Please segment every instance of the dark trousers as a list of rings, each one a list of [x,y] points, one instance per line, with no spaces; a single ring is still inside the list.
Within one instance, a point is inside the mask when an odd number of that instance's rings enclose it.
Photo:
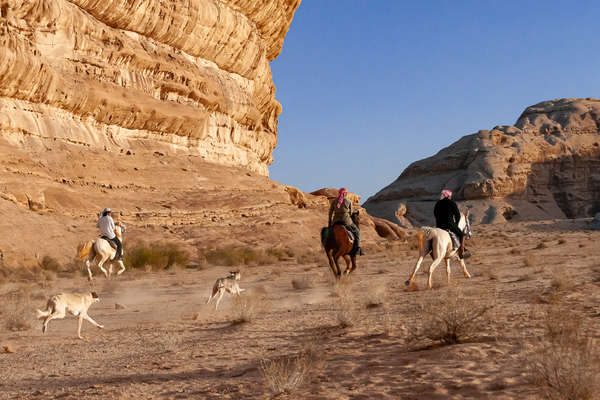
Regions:
[[[464,234],[456,224],[452,223],[446,223],[442,224],[438,224],[438,226],[437,227],[445,230],[449,230],[457,235],[458,239],[462,244],[462,239],[464,235]]]
[[[462,237],[465,236],[465,235],[456,224],[452,223],[446,223],[444,224],[438,224],[438,228],[442,229],[446,229],[450,231],[455,233],[458,238],[458,239],[462,241]]]
[[[101,237],[106,240],[115,244],[117,248],[116,251],[115,259],[118,260],[122,260],[123,256],[122,248],[122,244],[119,238],[116,236],[112,239],[110,239],[104,236]]]
[[[351,253],[351,254],[355,254],[358,250],[360,247],[360,231],[356,225],[354,224],[349,224],[351,225],[346,225],[349,230],[351,231],[355,238],[353,249]]]

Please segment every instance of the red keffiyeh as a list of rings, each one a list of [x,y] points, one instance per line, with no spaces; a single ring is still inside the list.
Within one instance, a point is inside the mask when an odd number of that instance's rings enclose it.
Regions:
[[[347,193],[347,191],[345,188],[341,188],[338,193],[337,202],[337,208],[341,208],[340,207]]]
[[[442,199],[446,198],[450,199],[452,195],[452,191],[448,190],[449,189],[444,189],[441,193],[440,199]]]

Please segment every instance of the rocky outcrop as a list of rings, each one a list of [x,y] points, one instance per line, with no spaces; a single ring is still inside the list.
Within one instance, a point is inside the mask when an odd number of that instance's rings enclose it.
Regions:
[[[300,0],[171,0],[135,0],[126,2],[115,0],[2,0],[0,4],[0,134],[13,145],[42,151],[49,142],[59,142],[87,148],[105,149],[114,152],[154,149],[162,153],[198,155],[207,161],[246,168],[266,175],[277,140],[277,119],[282,107],[276,100],[269,64],[280,52],[284,38]]]
[[[360,196],[354,193],[348,192],[347,197],[351,200],[353,205],[360,212],[360,229],[362,230],[364,226],[374,229],[378,236],[387,239],[406,239],[407,235],[406,231],[402,229],[411,226],[409,222],[407,225],[399,226],[397,223],[391,222],[385,219],[374,217],[367,212],[360,204]],[[324,188],[311,192],[310,195],[326,199],[325,205],[329,206],[337,197],[338,193],[338,189],[330,188]]]
[[[396,213],[406,204],[406,218],[419,223],[431,223],[433,204],[443,188],[454,190],[455,198],[471,209],[476,222],[495,222],[513,219],[528,219],[590,217],[600,210],[600,100],[590,98],[585,99],[565,99],[546,101],[527,108],[513,126],[500,126],[463,137],[434,156],[413,163],[391,184],[367,200],[364,206],[373,215],[399,222]]]
[[[329,202],[337,198],[339,189],[331,188],[324,188],[317,190],[310,193],[311,195],[318,196],[326,197]],[[360,196],[351,192],[347,192],[347,196],[351,201],[354,206],[360,207],[360,200],[361,200]]]

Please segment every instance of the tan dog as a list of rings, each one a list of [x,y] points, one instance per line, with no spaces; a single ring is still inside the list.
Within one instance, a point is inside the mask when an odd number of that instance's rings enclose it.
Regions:
[[[99,296],[94,292],[86,294],[79,294],[63,293],[52,296],[47,302],[46,311],[37,310],[37,319],[44,319],[42,328],[42,332],[45,333],[49,322],[53,319],[61,319],[65,317],[66,312],[79,317],[77,334],[79,339],[84,339],[81,335],[81,330],[83,319],[84,319],[101,329],[105,327],[99,324],[87,315],[87,311],[94,302],[99,302]]]
[[[212,293],[208,300],[206,304],[207,304],[214,298],[219,294],[219,296],[216,302],[215,309],[216,310],[221,299],[226,291],[233,295],[234,294],[239,296],[241,292],[245,290],[239,288],[238,282],[241,278],[241,274],[240,271],[231,271],[229,276],[222,278],[218,278],[215,283],[213,287]]]

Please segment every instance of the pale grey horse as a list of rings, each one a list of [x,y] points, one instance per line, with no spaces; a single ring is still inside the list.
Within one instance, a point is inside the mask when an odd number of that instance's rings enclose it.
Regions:
[[[408,286],[413,282],[423,260],[426,255],[431,253],[433,260],[429,268],[428,279],[428,288],[432,289],[432,275],[435,269],[443,259],[446,261],[446,268],[447,282],[450,283],[450,260],[453,256],[458,258],[458,248],[454,249],[450,234],[445,230],[438,228],[425,226],[420,228],[417,233],[419,257],[410,278],[404,283]],[[470,212],[468,210],[465,216],[462,212],[458,226],[465,235],[467,239],[471,238],[472,234],[468,217]],[[459,259],[465,277],[470,278],[471,276],[467,270],[464,259]]]

